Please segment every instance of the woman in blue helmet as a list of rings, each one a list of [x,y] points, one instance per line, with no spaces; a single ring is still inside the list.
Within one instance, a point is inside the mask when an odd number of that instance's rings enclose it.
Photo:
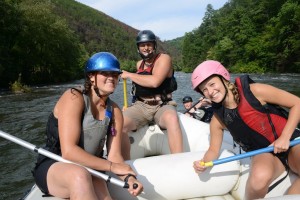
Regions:
[[[115,102],[110,100],[109,95],[113,93],[118,83],[119,74],[121,74],[119,61],[113,54],[106,52],[101,52],[93,55],[88,61],[85,67],[85,83],[83,89],[78,89],[72,88],[66,91],[59,99],[49,117],[46,130],[47,137],[46,144],[46,149],[68,160],[99,171],[109,171],[119,175],[122,180],[126,180],[130,186],[128,190],[133,196],[137,196],[141,192],[143,188],[142,184],[135,179],[135,173],[129,165],[125,164],[121,154],[121,134],[123,123],[122,112]],[[36,165],[33,172],[36,183],[43,193],[61,198],[80,199],[111,199],[105,180],[94,177],[84,168],[74,164],[59,162],[43,156],[39,155]],[[103,158],[103,150],[105,144],[107,148],[107,159]],[[133,188],[134,183],[138,184],[137,188]]]

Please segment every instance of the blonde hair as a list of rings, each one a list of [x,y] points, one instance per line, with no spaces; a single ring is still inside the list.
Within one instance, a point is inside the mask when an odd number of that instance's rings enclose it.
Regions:
[[[229,90],[231,91],[234,97],[235,102],[238,104],[240,100],[238,90],[235,84],[230,82],[231,81],[228,81],[223,78],[223,81],[225,85],[228,89]]]

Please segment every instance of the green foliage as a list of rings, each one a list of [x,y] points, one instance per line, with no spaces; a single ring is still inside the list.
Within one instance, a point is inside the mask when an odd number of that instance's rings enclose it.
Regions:
[[[22,68],[23,80],[34,84],[40,83],[59,82],[63,82],[73,80],[80,77],[78,72],[80,68],[79,63],[79,59],[86,54],[83,49],[78,38],[69,28],[65,20],[52,13],[53,5],[48,1],[24,0],[20,5],[20,9],[23,14],[23,18],[24,22],[22,31],[19,36],[18,48],[15,49],[15,53],[19,58],[19,64]]]
[[[218,10],[214,10],[209,4],[202,24],[196,29],[190,33],[186,34],[183,43],[182,51],[183,71],[191,71],[201,62],[208,59],[214,59],[220,61],[226,66],[235,66],[230,69],[236,72],[246,72],[250,73],[255,72],[259,73],[270,72],[294,72],[299,73],[300,53],[300,28],[299,24],[300,18],[300,10],[299,1],[291,0],[267,0],[263,1],[257,0],[231,0]]]
[[[10,84],[10,90],[15,93],[27,93],[32,91],[31,88],[26,85],[22,84],[21,75],[20,73],[19,76],[18,81],[17,79],[14,83]]]
[[[120,60],[122,69],[134,72],[136,63],[140,58],[136,51],[135,39],[137,30],[98,11],[75,1],[65,0],[0,0],[0,87],[7,87],[18,78],[21,73],[24,84],[43,84],[64,82],[82,78],[83,67],[87,59],[93,54],[100,51],[112,52]],[[300,73],[300,6],[298,0],[229,0],[220,10],[214,10],[212,6],[208,3],[203,21],[199,27],[181,37],[170,41],[158,42],[158,50],[171,55],[174,67],[176,71],[191,72],[201,62],[208,59],[218,60],[235,72],[259,73],[272,72],[293,72]]]
[[[121,68],[121,70],[123,70],[131,72],[135,72],[136,70],[136,61],[130,60],[120,60]]]
[[[164,42],[164,46],[168,54],[169,53],[171,55],[172,59],[173,65],[176,71],[182,71],[182,53],[183,37],[182,37],[167,41]]]
[[[262,68],[258,63],[259,62],[254,61],[253,62],[249,62],[246,64],[241,63],[237,63],[232,67],[229,68],[230,72],[237,73],[255,73],[262,74],[266,72],[266,68]]]
[[[106,51],[111,52],[116,55],[119,59],[128,60],[138,60],[138,55],[136,51],[135,38],[137,30],[111,18],[103,13],[74,1],[66,0],[52,0],[48,1],[38,0],[4,0],[0,2],[0,29],[1,33],[0,38],[0,87],[8,87],[10,83],[17,79],[20,72],[23,76],[23,82],[26,84],[43,84],[64,82],[82,78],[83,74],[83,67],[87,59],[93,54],[100,51]]]
[[[14,61],[15,56],[13,56],[13,48],[16,43],[18,34],[21,30],[22,19],[20,20],[21,13],[18,9],[18,7],[13,0],[1,0],[0,3],[0,60],[0,86],[8,86],[8,83],[13,81],[18,78],[18,73],[20,72],[19,67]]]

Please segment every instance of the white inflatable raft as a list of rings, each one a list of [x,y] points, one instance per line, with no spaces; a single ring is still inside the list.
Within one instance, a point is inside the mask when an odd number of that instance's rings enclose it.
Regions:
[[[249,171],[249,158],[238,161],[233,161],[215,166],[201,174],[197,175],[194,171],[192,166],[194,161],[202,158],[209,145],[209,125],[202,122],[178,113],[183,133],[184,147],[184,153],[176,154],[170,154],[166,131],[161,131],[157,125],[150,125],[142,128],[135,132],[130,132],[130,137],[133,142],[131,146],[131,154],[132,160],[126,161],[138,174],[137,178],[143,183],[144,189],[143,193],[136,197],[132,197],[127,190],[112,184],[108,184],[113,199],[120,200],[129,200],[133,199],[146,200],[167,200],[190,199],[196,200],[201,199],[218,200],[224,199],[228,200],[239,199],[243,199],[246,182]],[[281,183],[268,193],[266,197],[273,200],[280,199],[300,199],[300,195],[289,195],[281,197],[286,193],[287,189],[295,178],[295,174],[289,174]],[[234,143],[229,133],[225,132],[220,158],[231,156],[240,151],[239,148],[234,148]],[[43,199],[41,192],[35,185],[30,192],[25,198],[25,200],[39,200]],[[51,197],[47,197],[47,200],[59,200],[59,198]],[[275,182],[286,174],[282,174]]]

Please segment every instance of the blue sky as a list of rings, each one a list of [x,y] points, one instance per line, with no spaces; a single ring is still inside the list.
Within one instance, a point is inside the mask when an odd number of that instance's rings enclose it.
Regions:
[[[94,8],[130,26],[139,30],[143,30],[146,29],[151,30],[162,40],[171,40],[183,36],[186,32],[190,32],[199,26],[205,13],[207,5],[211,4],[215,10],[221,8],[229,0],[151,0],[80,0],[75,0],[77,1]]]

